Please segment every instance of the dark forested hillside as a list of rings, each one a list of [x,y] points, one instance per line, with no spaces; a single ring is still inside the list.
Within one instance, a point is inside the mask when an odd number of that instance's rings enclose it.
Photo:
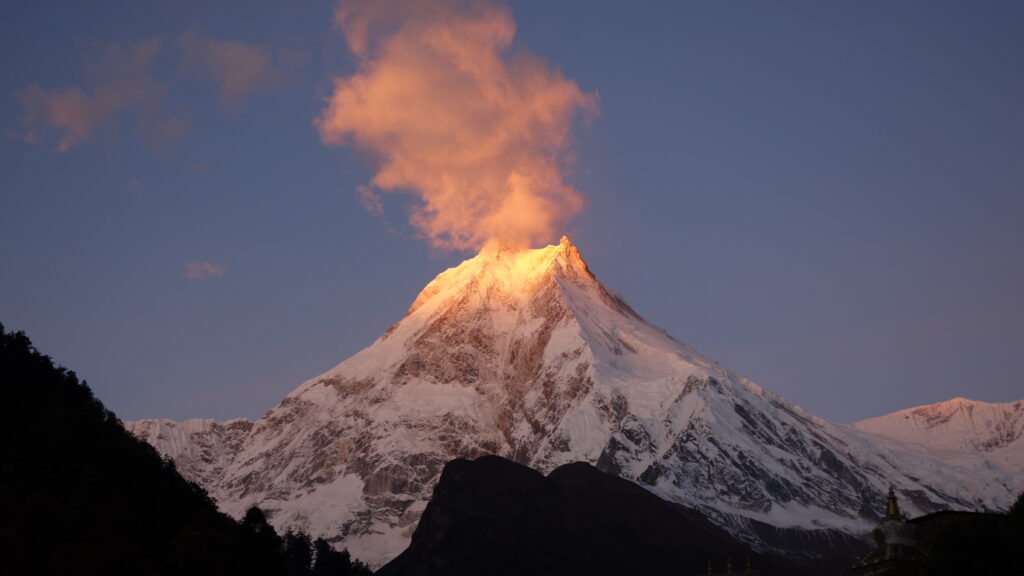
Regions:
[[[184,480],[153,448],[126,433],[117,419],[72,372],[54,365],[50,358],[37,352],[24,333],[7,333],[0,324],[0,376],[4,413],[0,421],[0,564],[6,574],[313,574],[369,573],[365,568],[321,541],[312,544],[307,536],[291,534],[280,537],[257,515],[256,521],[240,524],[217,511],[213,502],[199,487]]]

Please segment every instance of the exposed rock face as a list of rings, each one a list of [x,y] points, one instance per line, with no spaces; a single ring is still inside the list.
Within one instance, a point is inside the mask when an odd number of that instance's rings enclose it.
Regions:
[[[446,461],[495,453],[543,472],[580,460],[641,484],[666,499],[700,509],[722,525],[746,532],[751,519],[782,527],[868,530],[889,485],[896,485],[912,514],[950,507],[1006,508],[1024,484],[1024,458],[980,466],[977,455],[955,463],[924,448],[828,423],[719,366],[640,318],[624,301],[595,280],[573,245],[564,239],[559,245],[526,252],[487,247],[480,255],[442,273],[423,290],[404,317],[372,345],[326,373],[303,384],[251,426],[242,441],[198,437],[199,453],[185,441],[162,441],[137,422],[132,428],[180,463],[181,470],[207,488],[226,511],[239,515],[252,504],[264,508],[278,528],[297,527],[347,546],[355,556],[380,566],[405,548]]]

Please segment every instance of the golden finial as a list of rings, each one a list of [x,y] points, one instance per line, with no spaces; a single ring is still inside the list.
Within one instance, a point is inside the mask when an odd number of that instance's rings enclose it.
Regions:
[[[726,569],[726,574],[732,574],[732,569],[731,558],[727,558]]]
[[[899,517],[900,513],[898,504],[894,489],[891,485],[890,487],[887,499],[886,516],[889,517]]]
[[[712,567],[712,565],[710,561],[708,561],[707,574],[707,576],[713,576]]]

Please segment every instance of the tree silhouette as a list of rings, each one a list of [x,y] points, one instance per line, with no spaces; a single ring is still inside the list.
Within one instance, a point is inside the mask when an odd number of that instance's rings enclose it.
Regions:
[[[319,576],[368,576],[373,573],[365,564],[357,560],[353,561],[347,549],[339,552],[332,547],[330,543],[319,537],[314,543],[315,560],[313,568],[313,573]]]
[[[286,573],[292,576],[302,576],[308,574],[311,570],[313,558],[313,552],[310,537],[302,532],[295,532],[289,531],[284,535],[282,552],[285,562]]]

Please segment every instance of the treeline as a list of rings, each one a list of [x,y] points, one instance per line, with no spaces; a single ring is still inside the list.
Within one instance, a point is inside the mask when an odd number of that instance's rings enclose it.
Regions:
[[[7,574],[130,574],[145,575],[179,574],[326,575],[371,574],[365,566],[321,540],[311,542],[309,536],[297,532],[278,536],[259,510],[250,511],[242,524],[219,512],[210,497],[197,485],[187,481],[149,445],[131,436],[76,375],[37,351],[23,332],[7,333],[0,323],[0,548],[0,563]]]
[[[283,538],[278,535],[272,526],[268,523],[262,510],[257,507],[252,507],[246,512],[241,524],[250,532],[255,534],[264,548],[280,550],[282,555],[284,571],[288,576],[304,576],[308,575],[327,576],[368,576],[373,573],[365,564],[357,560],[353,560],[347,550],[338,552],[324,539],[311,540],[310,536],[301,532],[286,532]]]

